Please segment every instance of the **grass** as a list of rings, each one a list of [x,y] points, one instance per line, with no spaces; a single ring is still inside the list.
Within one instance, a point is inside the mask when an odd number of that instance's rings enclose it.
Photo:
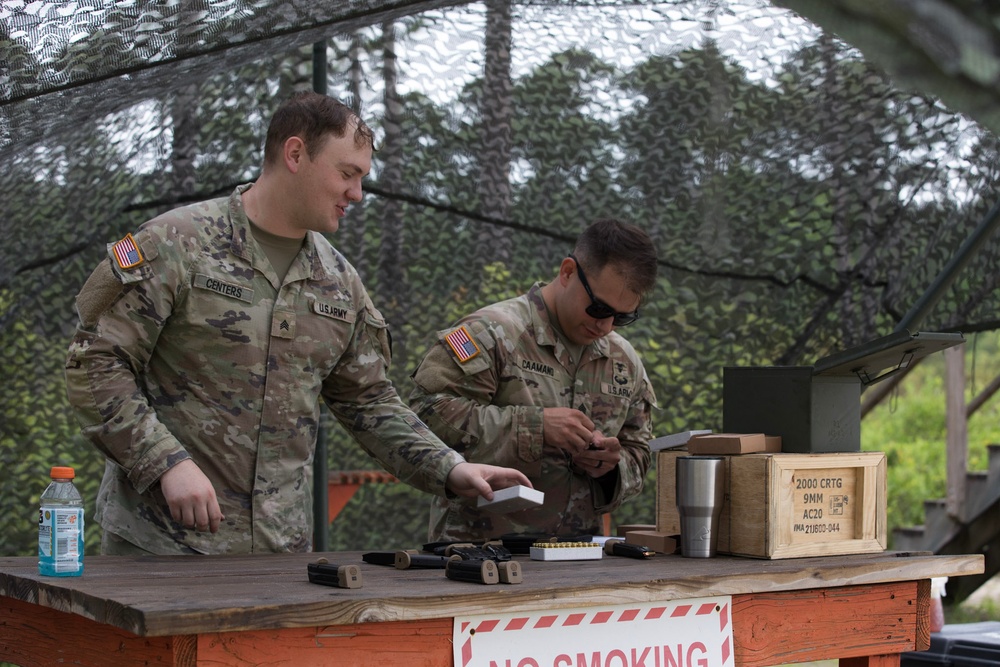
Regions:
[[[944,607],[946,623],[953,624],[970,623],[988,621],[1000,621],[1000,578],[995,577],[978,589],[974,595],[959,605],[948,605]]]

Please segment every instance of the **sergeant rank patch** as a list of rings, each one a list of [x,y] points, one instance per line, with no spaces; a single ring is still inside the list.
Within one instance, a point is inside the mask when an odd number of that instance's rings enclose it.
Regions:
[[[137,266],[143,262],[143,257],[132,235],[129,232],[126,237],[112,245],[112,250],[120,269],[125,270]]]
[[[456,356],[460,363],[464,363],[478,355],[480,351],[474,340],[473,340],[465,326],[461,326],[445,336],[445,340]]]

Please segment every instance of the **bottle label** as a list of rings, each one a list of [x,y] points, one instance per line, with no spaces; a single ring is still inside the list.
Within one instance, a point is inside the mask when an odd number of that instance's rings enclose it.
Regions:
[[[80,562],[84,512],[82,507],[41,507],[39,515],[39,555],[46,559],[50,559],[56,572],[74,572],[80,569]]]

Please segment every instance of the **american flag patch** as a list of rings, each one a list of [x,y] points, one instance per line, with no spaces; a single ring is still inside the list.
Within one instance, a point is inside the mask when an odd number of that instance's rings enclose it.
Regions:
[[[461,326],[445,336],[445,340],[451,348],[460,362],[464,363],[478,355],[480,351],[478,347],[471,337],[465,326]]]
[[[112,250],[120,269],[128,269],[137,266],[143,262],[143,258],[132,235],[128,233],[125,238],[117,242],[113,245]]]

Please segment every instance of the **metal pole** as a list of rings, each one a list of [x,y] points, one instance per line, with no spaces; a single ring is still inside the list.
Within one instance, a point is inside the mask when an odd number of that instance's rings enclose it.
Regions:
[[[327,80],[328,76],[327,57],[327,44],[324,40],[323,42],[314,43],[312,52],[313,58],[313,91],[322,94],[327,94]]]
[[[313,551],[327,551],[329,546],[328,477],[329,477],[327,435],[321,419],[318,425],[313,468],[313,515],[314,519],[313,538]],[[318,93],[327,94],[327,56],[326,41],[313,43],[313,90]]]
[[[903,331],[919,325],[961,271],[996,229],[1000,218],[1000,201],[998,201],[987,214],[958,250],[932,284],[904,316],[893,330],[896,332]],[[879,383],[867,402],[863,406],[862,417],[879,404],[915,365],[887,382]],[[863,392],[876,385],[866,385],[861,388]]]
[[[1000,202],[997,202],[958,250],[928,289],[904,316],[896,327],[895,331],[908,330],[912,327],[918,327],[922,321],[953,282],[961,270],[965,267],[1000,224]]]

